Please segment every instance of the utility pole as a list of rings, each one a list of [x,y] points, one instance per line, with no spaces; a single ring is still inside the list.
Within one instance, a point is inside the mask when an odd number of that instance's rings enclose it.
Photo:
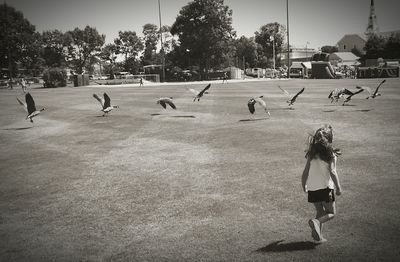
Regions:
[[[287,17],[287,67],[288,65],[287,74],[287,78],[290,78],[290,52],[289,35],[289,11],[288,0],[286,0]]]
[[[163,43],[162,32],[161,28],[162,29],[161,17],[160,0],[158,0],[159,14],[159,20],[160,26],[159,30],[160,34],[161,50],[160,48],[162,63],[162,82],[165,82],[165,57]]]
[[[274,79],[275,74],[275,70],[276,66],[275,61],[275,43],[274,36],[270,36],[271,41],[272,39],[273,54],[273,71],[272,75]]]

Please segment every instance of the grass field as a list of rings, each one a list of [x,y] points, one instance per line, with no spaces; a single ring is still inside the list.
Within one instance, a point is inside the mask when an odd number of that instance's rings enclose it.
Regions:
[[[47,107],[35,120],[34,127],[25,119],[26,115],[14,96],[24,97],[21,90],[0,90],[0,261],[377,261],[397,261],[400,255],[400,161],[400,79],[390,79],[381,87],[382,97],[366,100],[366,93],[355,96],[348,106],[329,103],[328,94],[334,87],[344,87],[354,90],[356,85],[376,86],[378,79],[363,80],[301,80],[246,82],[225,84],[215,83],[200,102],[194,102],[184,85],[89,87],[30,90],[38,107]],[[337,199],[338,215],[324,226],[324,235],[329,241],[318,246],[313,242],[307,220],[316,214],[301,187],[301,176],[305,163],[304,152],[308,135],[325,123],[331,124],[335,132],[334,145],[343,151],[338,161],[338,172],[344,192]],[[103,118],[99,103],[91,95],[106,92],[119,107]],[[253,117],[247,110],[247,100],[264,94],[271,114],[269,118],[258,106]],[[305,86],[306,90],[298,99],[293,110],[288,110],[284,94],[277,88],[278,84],[293,94]],[[163,109],[155,103],[160,96],[173,96],[178,110]],[[194,84],[191,88],[201,89],[206,84]]]

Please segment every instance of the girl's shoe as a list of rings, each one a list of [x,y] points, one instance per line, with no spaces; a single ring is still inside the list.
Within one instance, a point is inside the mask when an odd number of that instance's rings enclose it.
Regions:
[[[319,221],[316,219],[310,219],[308,222],[310,227],[312,230],[312,235],[313,239],[317,241],[321,241],[322,238],[320,232],[320,228]]]

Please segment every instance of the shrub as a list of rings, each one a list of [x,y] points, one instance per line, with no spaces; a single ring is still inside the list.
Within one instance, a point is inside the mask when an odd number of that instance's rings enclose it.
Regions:
[[[58,68],[53,68],[46,70],[44,73],[43,79],[44,81],[44,87],[47,88],[65,87],[67,84],[67,74],[66,70]]]

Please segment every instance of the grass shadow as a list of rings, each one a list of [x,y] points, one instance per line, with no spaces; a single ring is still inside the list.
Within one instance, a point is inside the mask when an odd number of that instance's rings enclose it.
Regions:
[[[179,118],[197,118],[193,115],[175,115],[173,116],[170,117]]]
[[[31,127],[26,127],[12,128],[6,128],[1,130],[14,130],[12,131],[24,130],[33,128],[33,126],[29,126]]]
[[[328,113],[331,112],[335,112],[337,110],[323,110],[322,112]]]
[[[254,252],[258,252],[262,253],[273,252],[283,252],[298,251],[311,250],[316,248],[319,244],[314,242],[308,241],[301,241],[285,243],[281,243],[285,240],[281,240],[270,243],[266,246],[259,249]]]
[[[162,114],[159,113],[152,113],[151,116],[158,116]]]
[[[269,118],[250,118],[248,119],[240,119],[239,122],[250,122],[255,121],[266,120]]]
[[[357,112],[368,112],[374,110],[372,109],[360,109],[356,110],[353,111]]]

